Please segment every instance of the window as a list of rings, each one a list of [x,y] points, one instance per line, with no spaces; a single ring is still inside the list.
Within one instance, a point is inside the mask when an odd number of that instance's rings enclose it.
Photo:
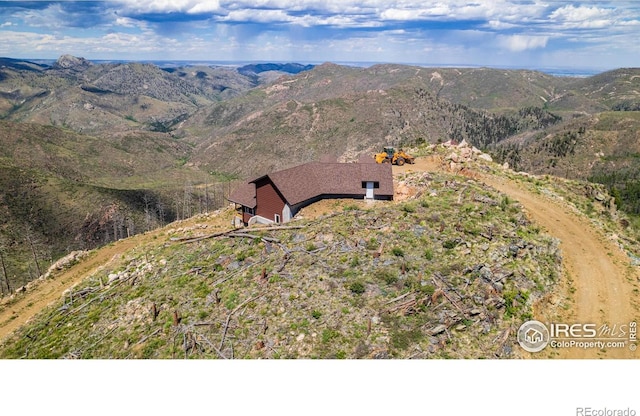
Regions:
[[[244,212],[250,215],[254,215],[254,209],[249,207],[244,206],[246,207],[244,207]]]
[[[279,214],[274,214],[274,219],[276,223],[280,223],[281,222],[281,218]]]
[[[380,185],[381,184],[377,181],[363,181],[361,182],[362,186],[360,187],[365,188],[367,188],[367,184],[369,183],[373,183],[373,188],[375,189],[379,189]]]

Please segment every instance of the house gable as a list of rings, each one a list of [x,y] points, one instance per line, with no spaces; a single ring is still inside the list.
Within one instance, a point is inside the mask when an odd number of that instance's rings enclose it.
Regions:
[[[272,221],[279,222],[281,221],[283,210],[286,204],[286,200],[282,195],[269,176],[265,176],[254,181],[256,192],[256,202],[255,215],[260,216]]]

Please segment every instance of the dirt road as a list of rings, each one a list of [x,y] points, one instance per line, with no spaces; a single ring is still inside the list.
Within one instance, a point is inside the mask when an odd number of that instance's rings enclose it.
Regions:
[[[562,293],[555,294],[570,304],[567,309],[550,310],[550,304],[540,304],[535,311],[535,318],[543,322],[580,323],[594,323],[598,326],[606,324],[612,327],[616,324],[627,325],[632,321],[640,321],[637,290],[640,273],[637,267],[633,268],[628,257],[614,244],[592,226],[589,221],[573,212],[568,207],[526,189],[515,181],[505,178],[476,173],[473,176],[499,191],[518,201],[522,204],[531,220],[543,227],[546,232],[560,240],[560,247],[563,259],[564,281],[558,288]],[[585,358],[640,358],[640,352],[630,350],[628,346],[624,348],[586,349],[570,348],[546,349],[536,357]],[[398,173],[413,170],[433,171],[441,169],[439,163],[433,158],[417,159],[417,164],[393,168]],[[529,357],[535,358],[537,354],[530,354]]]
[[[60,299],[64,291],[78,283],[91,274],[99,267],[107,263],[115,256],[133,248],[142,241],[141,236],[123,240],[96,251],[76,265],[72,267],[53,279],[46,280],[40,283],[31,291],[17,297],[12,303],[6,304],[7,300],[0,304],[0,341],[27,321],[41,310],[50,304]]]
[[[64,291],[80,282],[95,272],[99,267],[109,263],[114,257],[119,256],[135,248],[143,250],[145,245],[165,233],[167,229],[161,229],[118,241],[93,252],[86,258],[54,278],[43,281],[38,284],[31,290],[16,297],[11,303],[6,299],[0,301],[0,342],[6,337],[46,307],[60,299]],[[195,218],[171,224],[170,226],[187,228],[197,224],[206,223],[208,232],[219,229],[225,229],[229,227],[232,213],[227,211],[224,215],[214,216],[204,219]]]

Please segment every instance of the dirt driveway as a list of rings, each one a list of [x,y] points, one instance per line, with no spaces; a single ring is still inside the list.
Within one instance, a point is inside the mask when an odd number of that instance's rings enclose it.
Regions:
[[[472,176],[521,203],[532,221],[538,224],[549,234],[559,239],[563,259],[564,281],[559,287],[560,293],[555,293],[555,298],[563,300],[568,308],[556,307],[547,301],[536,306],[535,318],[543,322],[580,323],[594,323],[598,326],[606,324],[613,328],[614,325],[627,325],[632,321],[640,321],[638,294],[639,269],[630,265],[630,260],[622,250],[593,227],[589,221],[573,212],[566,206],[530,191],[510,179],[472,172]],[[624,348],[587,349],[569,348],[552,349],[548,347],[542,352],[537,354],[523,353],[532,358],[640,358],[640,352]],[[394,173],[413,171],[434,171],[441,170],[441,164],[434,158],[419,158],[414,165],[394,166]]]

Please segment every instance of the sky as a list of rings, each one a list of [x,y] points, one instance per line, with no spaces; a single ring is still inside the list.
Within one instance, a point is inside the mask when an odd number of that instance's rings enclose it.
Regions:
[[[24,59],[55,59],[65,53],[93,60],[263,61],[313,63],[379,62],[434,65],[534,68],[582,68],[605,69],[640,66],[640,0],[589,1],[521,0],[272,0],[111,0],[107,1],[0,1],[0,56]]]

